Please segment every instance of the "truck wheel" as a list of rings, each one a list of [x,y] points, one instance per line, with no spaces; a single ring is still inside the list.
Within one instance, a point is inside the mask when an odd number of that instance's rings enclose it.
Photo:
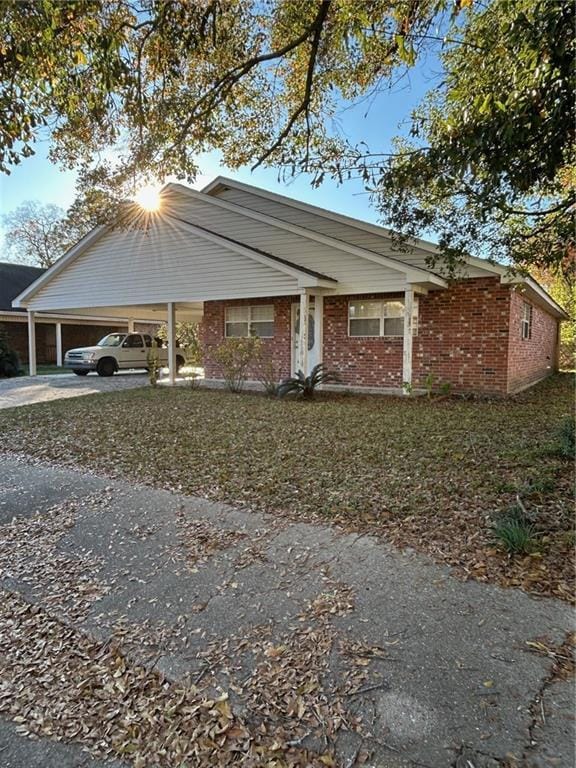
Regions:
[[[73,369],[73,373],[77,375],[78,376],[85,376],[87,375],[89,371],[88,370],[80,369]]]
[[[113,375],[115,371],[116,367],[114,360],[110,358],[103,358],[98,362],[97,367],[97,372],[99,376],[105,377],[109,377]]]
[[[185,362],[184,358],[182,356],[178,355],[176,357],[176,368],[178,373],[183,366],[184,366]]]

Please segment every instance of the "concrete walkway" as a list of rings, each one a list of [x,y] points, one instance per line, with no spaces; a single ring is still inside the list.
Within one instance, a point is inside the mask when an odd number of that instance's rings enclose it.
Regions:
[[[285,710],[281,722],[298,744],[320,751],[328,740],[321,724],[337,707],[339,727],[329,740],[336,745],[336,765],[351,768],[362,755],[373,768],[471,768],[493,768],[510,764],[542,768],[574,766],[573,683],[551,681],[552,659],[526,644],[535,640],[557,647],[573,627],[573,611],[559,600],[536,600],[521,592],[455,579],[448,570],[414,553],[401,553],[364,536],[342,534],[328,527],[294,523],[205,501],[6,457],[0,459],[0,587],[44,607],[79,632],[105,642],[113,637],[127,657],[174,680],[193,680],[200,686],[228,692],[233,713],[251,724],[265,711],[271,728],[291,691],[305,700],[297,717]],[[117,755],[100,753],[101,760],[88,763],[81,736],[58,746],[44,737],[31,743],[21,731],[31,725],[11,723],[0,700],[0,764],[13,768],[111,766]],[[300,686],[316,665],[320,668],[317,691]],[[10,673],[9,661],[0,658],[0,685]],[[18,711],[33,711],[29,703]]]
[[[28,376],[5,379],[0,379],[0,409],[14,407],[91,394],[135,388],[147,385],[148,381],[146,373],[128,371],[120,373],[108,378],[99,376],[95,373],[91,373],[84,377],[79,377],[72,373],[68,374],[42,375],[32,377]]]

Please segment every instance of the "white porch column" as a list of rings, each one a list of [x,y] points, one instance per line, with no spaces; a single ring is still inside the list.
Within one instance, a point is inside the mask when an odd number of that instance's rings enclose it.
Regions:
[[[176,380],[176,316],[175,305],[172,301],[167,304],[168,310],[167,319],[168,341],[168,359],[169,381],[170,385],[174,385]]]
[[[414,291],[412,287],[408,286],[405,291],[404,298],[404,325],[403,348],[403,385],[410,385],[403,389],[404,395],[409,395],[412,382],[412,364],[413,342],[413,319],[414,297]]]
[[[62,323],[57,322],[55,326],[56,344],[56,365],[60,367],[63,365],[63,359],[62,336]]]
[[[297,353],[297,357],[296,374],[300,369],[306,376],[308,373],[308,342],[310,297],[305,290],[300,296],[300,308],[299,341]]]
[[[36,355],[36,345],[35,322],[35,312],[31,311],[28,311],[28,336],[29,358],[29,376],[37,376]]]
[[[129,318],[128,321],[128,333],[134,333],[134,320],[133,318]]]
[[[317,350],[317,360],[319,364],[323,363],[323,314],[324,310],[323,305],[324,296],[320,294],[315,294],[315,342]]]

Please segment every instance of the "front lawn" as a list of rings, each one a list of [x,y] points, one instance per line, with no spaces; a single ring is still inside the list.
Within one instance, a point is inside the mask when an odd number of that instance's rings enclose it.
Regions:
[[[59,401],[0,412],[1,449],[22,452],[39,459],[75,465],[105,473],[303,519],[320,519],[360,531],[376,532],[395,545],[423,551],[467,577],[521,587],[531,592],[571,599],[573,584],[573,464],[555,452],[555,430],[572,408],[574,377],[563,374],[509,400],[418,399],[327,395],[312,403],[273,400],[257,395],[186,389],[148,388]],[[492,531],[494,518],[516,503],[517,494],[533,521],[536,545],[530,555],[507,555],[495,542]]]

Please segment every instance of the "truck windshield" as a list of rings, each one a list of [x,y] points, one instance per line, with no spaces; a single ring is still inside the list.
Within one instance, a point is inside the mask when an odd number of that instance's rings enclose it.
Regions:
[[[120,346],[127,334],[115,334],[110,334],[104,337],[99,341],[97,346],[109,347],[113,347]]]

